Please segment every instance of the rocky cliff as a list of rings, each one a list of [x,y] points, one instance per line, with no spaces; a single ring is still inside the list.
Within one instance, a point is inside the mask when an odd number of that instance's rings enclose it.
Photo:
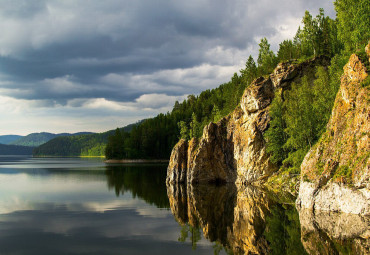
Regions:
[[[368,72],[367,67],[369,59],[353,54],[344,68],[344,73],[341,79],[341,84],[327,128],[320,140],[307,154],[301,166],[301,182],[297,204],[299,208],[307,208],[313,211],[338,211],[355,214],[370,215],[370,184],[369,180],[370,172],[370,89],[368,83]],[[365,50],[370,58],[370,43]]]
[[[315,69],[320,65],[327,65],[329,61],[326,57],[319,57],[302,63],[296,63],[292,61],[281,63],[275,69],[272,74],[267,77],[260,77],[253,81],[244,92],[239,106],[233,112],[216,123],[211,123],[204,128],[202,138],[189,141],[182,140],[173,148],[167,174],[167,183],[177,183],[185,182],[189,183],[206,182],[226,182],[249,183],[262,181],[276,171],[277,167],[270,162],[268,153],[266,151],[266,143],[263,137],[263,133],[267,129],[270,120],[269,107],[275,95],[275,91],[289,89],[292,82],[298,82],[305,74],[313,80]]]

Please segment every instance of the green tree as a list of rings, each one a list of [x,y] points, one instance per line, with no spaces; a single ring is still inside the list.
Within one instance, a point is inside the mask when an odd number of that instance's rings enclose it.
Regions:
[[[181,120],[178,124],[180,131],[180,138],[183,139],[188,140],[189,138],[189,130],[187,125],[186,122],[182,121]]]
[[[304,16],[302,20],[303,26],[303,27],[299,35],[300,40],[301,44],[301,51],[303,56],[308,57],[313,56],[311,55],[316,55],[314,44],[315,42],[315,34],[317,29],[317,25],[315,21],[313,19],[311,14],[307,11],[306,11]]]
[[[190,125],[190,138],[196,137],[200,137],[202,134],[201,135],[200,123],[198,122],[196,114],[193,111],[192,118]]]
[[[284,146],[284,144],[287,142],[288,136],[286,132],[285,133],[286,125],[284,118],[283,101],[281,91],[277,91],[269,109],[269,113],[271,117],[270,125],[269,129],[265,132],[264,136],[267,141],[267,152],[271,154],[270,160],[274,163],[280,165],[287,156],[288,152]]]
[[[258,74],[257,67],[255,62],[251,54],[246,62],[245,69],[241,69],[240,71],[242,78],[242,80],[245,84],[247,87],[256,77],[257,79]]]
[[[351,52],[363,45],[367,43],[370,37],[370,14],[370,0],[336,0],[334,3],[335,9],[337,13],[338,36],[341,41],[344,45],[347,52]]]
[[[315,98],[313,102],[313,107],[315,114],[317,118],[317,132],[316,136],[319,138],[324,131],[327,123],[330,117],[331,111],[333,107],[334,102],[337,90],[335,84],[330,82],[329,74],[327,69],[323,67],[317,67],[316,78],[314,82],[314,88],[313,90]]]
[[[263,75],[271,73],[275,67],[277,63],[277,59],[275,55],[271,49],[270,51],[270,45],[267,40],[266,38],[262,38],[260,43],[259,44],[259,52],[257,61],[258,65],[259,75]]]
[[[324,11],[321,7],[319,10],[319,14],[314,18],[312,16],[307,10],[302,20],[303,26],[301,30],[300,26],[294,39],[294,43],[299,49],[299,55],[304,58],[321,55],[333,56],[340,51],[342,47],[340,42],[338,41],[337,34],[336,22],[325,15]]]
[[[215,122],[219,121],[222,117],[222,115],[218,107],[216,106],[218,105],[214,105],[212,112],[213,120],[213,122]]]
[[[284,40],[283,42],[279,44],[278,56],[278,60],[281,61],[285,61],[293,59],[298,57],[298,51],[296,45],[295,46],[292,40]]]
[[[287,147],[294,149],[300,149],[305,148],[308,146],[312,146],[315,139],[316,123],[316,118],[312,104],[314,99],[314,95],[309,83],[308,79],[305,75],[302,80],[300,84],[293,83],[291,90],[285,92],[285,103],[286,111],[284,116],[287,126],[285,130],[289,136],[287,143]]]
[[[117,128],[114,135],[108,137],[108,140],[107,145],[105,149],[105,154],[107,159],[120,159],[124,158],[124,140],[121,132],[119,128]]]
[[[286,91],[284,95],[285,100],[284,105],[285,109],[284,118],[286,125],[285,133],[286,131],[288,138],[283,148],[289,152],[288,157],[283,161],[283,165],[289,168],[294,172],[299,173],[300,169],[300,165],[307,151],[314,143],[316,141],[317,121],[312,104],[314,98],[314,94],[307,78],[306,75],[299,84],[293,83],[290,91]]]

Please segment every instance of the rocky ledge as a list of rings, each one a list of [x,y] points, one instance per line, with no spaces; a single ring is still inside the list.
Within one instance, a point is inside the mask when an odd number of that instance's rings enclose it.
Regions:
[[[364,215],[370,215],[370,184],[369,180],[370,174],[370,140],[369,136],[370,126],[370,86],[365,81],[368,77],[368,71],[365,65],[368,59],[361,59],[354,53],[344,68],[344,73],[341,79],[341,84],[327,128],[320,140],[307,154],[301,166],[301,182],[297,204],[298,208],[307,208],[312,211],[338,211],[348,213]],[[365,50],[370,58],[370,42]]]
[[[173,149],[167,173],[167,183],[223,182],[248,183],[263,181],[277,170],[277,167],[270,162],[268,153],[266,151],[266,143],[263,137],[263,133],[267,129],[270,120],[269,107],[275,95],[275,91],[289,89],[293,82],[298,82],[305,74],[312,78],[317,66],[329,64],[329,60],[324,57],[319,57],[298,64],[293,61],[280,63],[270,76],[257,78],[248,86],[243,95],[240,104],[233,112],[216,123],[211,123],[205,127],[201,138],[188,141],[181,140]]]

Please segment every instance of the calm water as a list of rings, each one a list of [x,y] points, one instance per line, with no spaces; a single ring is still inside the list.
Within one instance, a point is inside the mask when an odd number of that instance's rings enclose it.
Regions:
[[[308,239],[302,243],[300,221],[294,206],[274,197],[259,189],[248,187],[241,189],[229,185],[219,186],[165,186],[166,165],[106,166],[100,159],[4,157],[0,157],[0,254],[225,254],[240,253],[305,254],[310,242],[310,237],[316,235],[315,231],[309,233]],[[353,241],[339,244],[339,248],[353,249]]]

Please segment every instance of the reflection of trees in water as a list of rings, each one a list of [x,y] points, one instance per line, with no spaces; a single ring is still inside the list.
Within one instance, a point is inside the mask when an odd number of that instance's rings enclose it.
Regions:
[[[198,226],[192,226],[188,224],[184,224],[181,229],[180,236],[178,239],[178,241],[183,242],[185,242],[188,238],[192,245],[192,249],[195,250],[197,246],[197,242],[201,240],[201,234],[200,227]]]
[[[274,254],[278,255],[283,254],[295,254],[300,255],[307,254],[301,242],[300,226],[299,221],[299,216],[297,211],[293,205],[276,204],[271,207],[269,215],[266,218],[266,227],[264,233],[264,235],[269,244],[270,250],[270,254]]]
[[[202,228],[204,236],[214,243],[214,253],[217,254],[224,249],[227,254],[243,254],[247,253],[254,254],[304,254],[304,249],[300,241],[300,235],[299,220],[297,212],[293,205],[282,205],[269,198],[269,196],[262,190],[252,187],[246,187],[238,188],[234,185],[223,185],[219,186],[209,185],[168,185],[167,190],[172,211],[176,219],[182,226],[181,236],[180,241],[186,239],[190,232],[190,227],[197,228]]]
[[[114,189],[117,196],[122,195],[127,191],[131,192],[134,198],[138,197],[150,204],[155,205],[160,208],[169,208],[169,203],[167,195],[165,182],[166,176],[166,166],[160,165],[153,165],[149,166],[145,165],[125,166],[121,165],[122,166],[108,166],[106,172],[108,190]]]

